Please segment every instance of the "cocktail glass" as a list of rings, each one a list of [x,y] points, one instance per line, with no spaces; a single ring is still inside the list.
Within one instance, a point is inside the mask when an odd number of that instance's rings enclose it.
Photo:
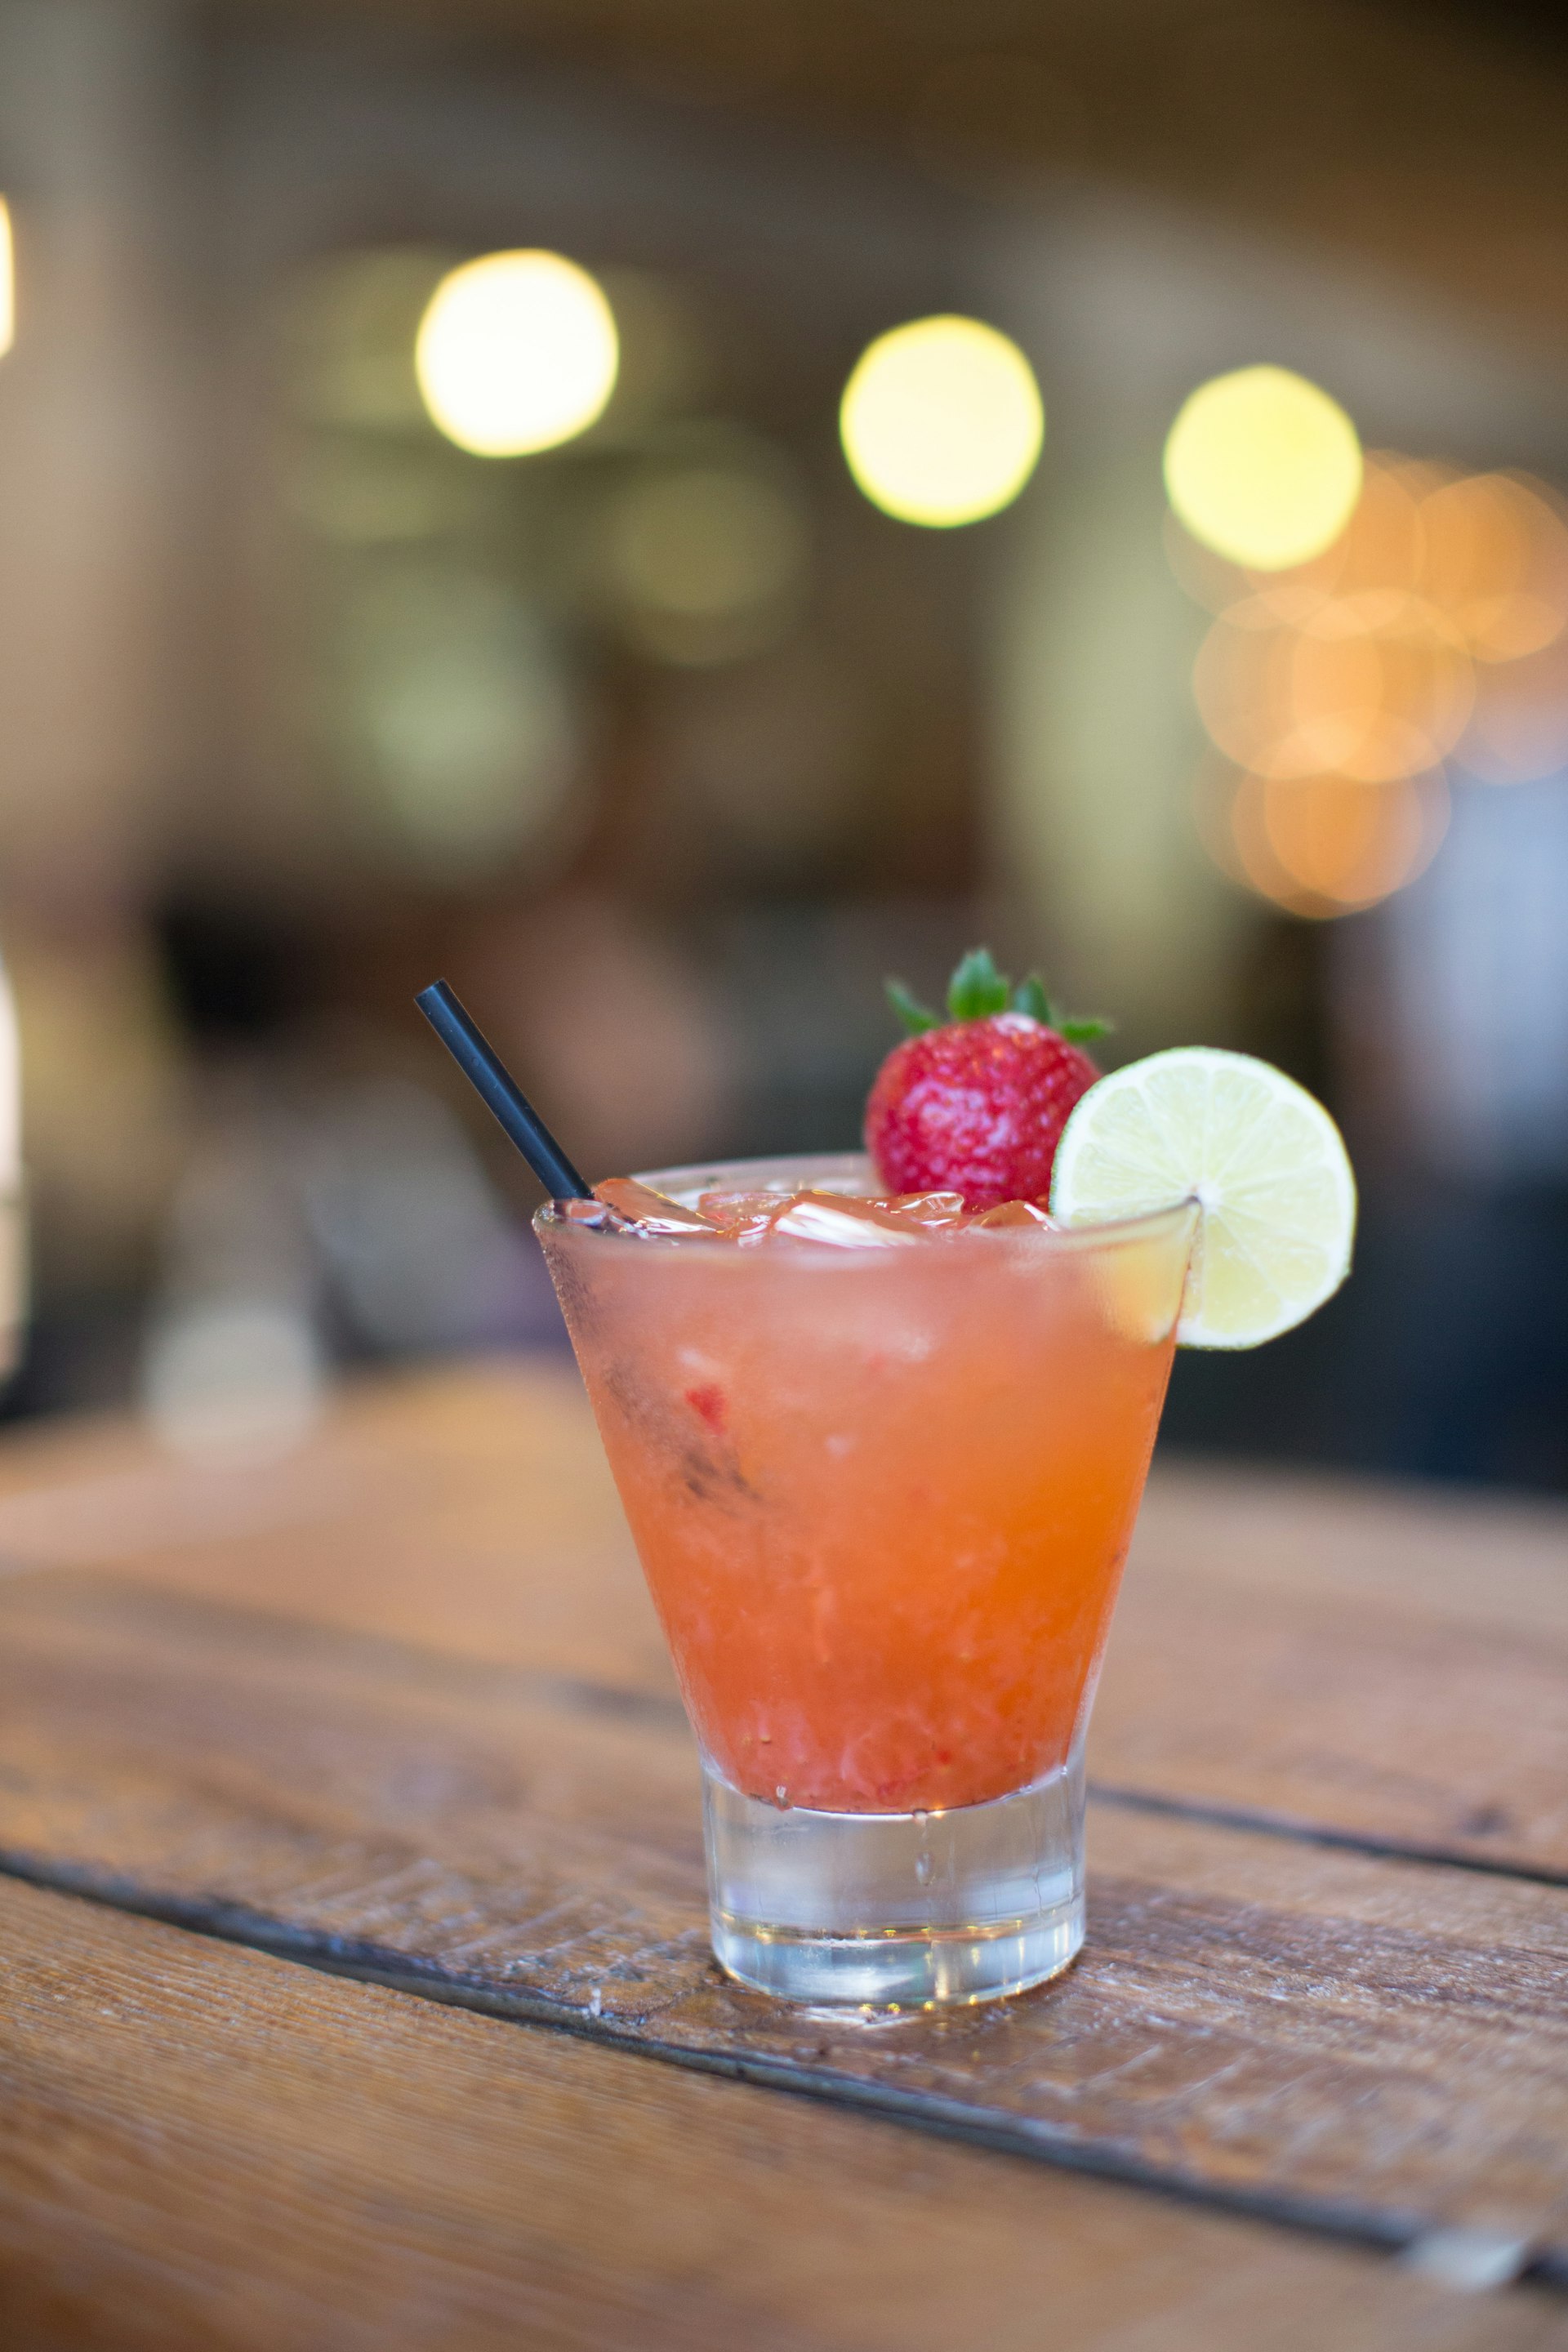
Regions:
[[[1167,1381],[1196,1212],[1185,1204],[1122,1224],[1073,1231],[995,1229],[878,1248],[647,1239],[595,1230],[548,1207],[535,1222],[702,1754],[713,1951],[746,1984],[796,2000],[889,2007],[977,2000],[1033,1986],[1066,1967],[1083,1941],[1083,1737]],[[688,1204],[706,1191],[875,1192],[870,1163],[852,1154],[662,1171],[639,1180]]]

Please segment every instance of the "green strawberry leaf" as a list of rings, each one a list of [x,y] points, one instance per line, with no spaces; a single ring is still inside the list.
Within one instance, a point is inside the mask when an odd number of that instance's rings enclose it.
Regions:
[[[1008,1009],[1009,983],[997,969],[988,949],[981,948],[967,952],[953,972],[947,996],[948,1013],[954,1022],[987,1017]]]
[[[1032,972],[1012,991],[1011,1010],[1029,1016],[1048,1027],[1057,1027],[1058,1017],[1038,972]]]
[[[1078,1019],[1064,1016],[1054,1004],[1037,971],[1031,972],[1015,987],[998,969],[988,948],[968,950],[953,971],[947,995],[947,1018],[954,1023],[986,1018],[1011,1009],[1042,1024],[1072,1045],[1088,1045],[1108,1033],[1114,1024],[1098,1017]],[[943,1016],[920,1003],[900,982],[889,979],[886,983],[888,997],[909,1035],[917,1035],[943,1025]]]
[[[884,982],[888,998],[909,1035],[915,1036],[942,1025],[942,1016],[920,1003],[901,982],[889,978]]]

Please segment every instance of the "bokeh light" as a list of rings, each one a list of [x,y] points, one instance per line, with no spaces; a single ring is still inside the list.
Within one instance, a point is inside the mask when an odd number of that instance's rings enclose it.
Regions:
[[[448,438],[471,454],[489,457],[515,457],[554,447],[587,429],[603,412],[614,389],[618,367],[618,336],[609,302],[594,278],[570,260],[547,251],[521,250],[489,255],[464,265],[441,280],[425,310],[416,341],[416,368],[421,394],[432,420]]]
[[[336,717],[339,756],[360,787],[365,810],[389,851],[443,878],[494,872],[502,862],[516,870],[550,870],[588,814],[586,796],[577,793],[581,750],[575,698],[555,643],[526,600],[502,583],[453,563],[399,565],[363,583],[346,617]]]
[[[1390,782],[1434,766],[1461,738],[1474,705],[1473,672],[1464,646],[1438,616],[1412,612],[1405,598],[1388,602],[1372,593],[1354,598],[1317,600],[1295,625],[1260,600],[1243,604],[1215,622],[1200,650],[1193,682],[1201,717],[1215,747],[1253,772],[1286,781],[1333,771],[1359,782]]]
[[[1262,896],[1297,914],[1322,919],[1366,908],[1410,882],[1431,862],[1447,831],[1449,800],[1442,772],[1373,786],[1333,773],[1287,782],[1233,772],[1208,781],[1201,813],[1211,849],[1224,869]]]
[[[1328,548],[1346,527],[1362,488],[1363,459],[1352,419],[1329,394],[1301,377],[1278,366],[1257,365],[1213,379],[1190,394],[1173,425],[1164,451],[1164,477],[1171,505],[1192,535],[1209,549],[1253,570],[1273,572],[1304,562]]]
[[[739,448],[654,467],[635,478],[613,499],[604,524],[606,582],[625,631],[638,648],[660,659],[698,667],[738,659],[760,651],[784,633],[799,610],[808,558],[808,537],[802,500],[782,468],[769,463],[766,455]]]
[[[1568,766],[1568,523],[1552,491],[1512,473],[1475,474],[1384,452],[1366,459],[1362,492],[1348,525],[1324,551],[1291,568],[1265,572],[1226,562],[1173,526],[1166,541],[1182,584],[1215,615],[1194,666],[1194,695],[1209,740],[1232,765],[1219,787],[1200,785],[1200,818],[1217,862],[1260,894],[1305,914],[1327,914],[1368,905],[1413,878],[1434,854],[1446,821],[1448,769],[1485,782],[1526,782]]]
[[[0,357],[8,352],[14,344],[16,325],[14,236],[8,202],[0,195]]]
[[[315,256],[292,274],[279,314],[284,380],[291,415],[310,429],[391,441],[427,442],[428,415],[416,373],[416,339],[433,294],[461,257],[447,247],[415,242],[343,248]],[[431,452],[438,461],[447,454],[437,446]]]
[[[1541,651],[1562,635],[1568,619],[1568,530],[1550,496],[1509,474],[1489,474],[1455,478],[1432,489],[1420,505],[1423,543],[1420,586],[1428,600],[1450,617],[1479,662],[1510,662]]]
[[[947,528],[974,522],[999,511],[1016,499],[1036,467],[1044,437],[1046,415],[1033,371],[1019,347],[999,331],[970,318],[949,315],[914,320],[879,336],[864,352],[849,377],[841,403],[840,433],[850,472],[868,499],[895,519],[926,527]]]

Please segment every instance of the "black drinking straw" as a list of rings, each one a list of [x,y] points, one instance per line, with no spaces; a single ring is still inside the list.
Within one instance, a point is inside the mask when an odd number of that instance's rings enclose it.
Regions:
[[[592,1197],[591,1190],[539,1117],[447,983],[439,979],[416,993],[416,1003],[515,1146],[521,1152],[552,1200]]]

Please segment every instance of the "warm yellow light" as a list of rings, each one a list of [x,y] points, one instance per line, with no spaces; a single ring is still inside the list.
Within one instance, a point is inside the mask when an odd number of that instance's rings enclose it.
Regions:
[[[1273,603],[1258,597],[1237,604],[1209,629],[1194,668],[1194,695],[1211,741],[1233,761],[1265,778],[1289,782],[1330,771],[1365,783],[1384,783],[1430,769],[1459,742],[1474,706],[1474,669],[1459,638],[1429,606],[1363,592],[1350,598],[1323,597],[1296,618],[1279,613]]]
[[[1213,379],[1190,394],[1175,419],[1164,449],[1164,478],[1172,506],[1190,533],[1209,549],[1254,571],[1272,572],[1306,562],[1331,545],[1343,530],[1355,508],[1363,482],[1363,457],[1354,425],[1335,401],[1308,380],[1279,367],[1259,364]]]
[[[0,196],[0,356],[4,356],[12,347],[15,340],[15,270],[13,233],[8,204]]]
[[[1026,357],[1005,335],[979,321],[956,315],[911,321],[879,337],[863,352],[846,386],[840,415],[841,436],[850,472],[868,500],[899,520],[937,529],[974,522],[998,511],[1016,498],[1036,466],[1045,433],[1045,414],[1036,379]]]
[[[1221,868],[1264,897],[1300,915],[1326,918],[1369,907],[1405,887],[1428,865],[1441,844],[1448,823],[1449,795],[1442,771],[1385,785],[1369,785],[1335,773],[1284,782],[1244,773],[1201,779],[1198,820]]]
[[[450,272],[438,285],[421,320],[416,345],[416,369],[422,395],[433,421],[448,438],[471,454],[493,457],[518,456],[553,447],[585,430],[602,414],[615,385],[618,365],[618,336],[610,307],[596,281],[576,265],[549,251],[525,250],[488,255]]]
[[[1459,477],[1435,488],[1421,503],[1423,593],[1454,623],[1478,659],[1489,663],[1508,663],[1538,652],[1559,638],[1568,625],[1568,528],[1551,496],[1508,474]]]

